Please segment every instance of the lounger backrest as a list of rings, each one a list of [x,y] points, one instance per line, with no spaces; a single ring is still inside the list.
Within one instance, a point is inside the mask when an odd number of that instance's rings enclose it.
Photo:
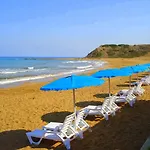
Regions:
[[[107,98],[106,98],[103,103],[101,109],[102,112],[103,110],[103,113],[109,113],[111,111],[110,104],[110,100]]]
[[[85,107],[85,108],[80,109],[77,113],[77,116],[81,117],[82,119],[86,118],[87,114],[89,113],[90,109],[89,109]]]
[[[83,121],[85,120],[83,119],[85,115],[85,113],[84,109],[81,109],[78,113],[76,117],[76,124],[77,128],[79,128],[81,130],[86,130],[89,125],[85,122],[87,121]]]
[[[142,86],[143,82],[144,81],[140,81],[137,86],[139,88]]]
[[[132,95],[134,90],[135,90],[136,87],[132,87],[134,88],[130,88],[127,93],[127,96]]]
[[[75,132],[74,132],[72,127],[73,123],[75,120],[75,113],[72,114],[67,116],[66,117],[64,121],[63,126],[61,130],[61,131],[63,134],[63,136],[64,134],[66,138],[72,138],[70,137],[74,136]]]
[[[118,106],[115,104],[116,98],[116,96],[111,96],[106,98],[105,97],[105,102],[107,102],[106,106],[107,107],[103,109],[108,112],[111,110],[112,110]]]
[[[110,99],[110,104],[115,103],[115,102],[117,98],[116,96],[112,96],[108,99]]]
[[[84,110],[82,109],[78,112],[76,120],[81,119],[79,118],[83,119],[85,114],[84,115]]]
[[[139,91],[144,88],[142,88],[143,81],[140,81],[134,89],[134,91]]]
[[[109,98],[105,98],[103,104],[101,105],[106,105],[110,103],[110,99]]]

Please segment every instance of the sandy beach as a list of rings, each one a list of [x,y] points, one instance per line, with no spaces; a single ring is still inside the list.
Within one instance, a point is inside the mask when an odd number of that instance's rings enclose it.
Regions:
[[[59,92],[52,91],[48,92],[40,91],[40,87],[49,82],[35,82],[33,83],[25,83],[19,86],[11,88],[0,89],[0,150],[15,150],[19,149],[24,150],[50,150],[54,149],[59,150],[65,150],[65,148],[62,144],[58,142],[48,141],[44,141],[37,147],[33,146],[31,147],[28,141],[25,132],[40,128],[45,125],[51,121],[56,121],[63,122],[65,116],[73,111],[72,96],[72,91],[57,91]],[[139,150],[147,138],[150,134],[150,86],[144,86],[145,92],[143,96],[136,98],[138,99],[132,109],[128,104],[122,106],[122,109],[115,115],[117,116],[112,117],[107,121],[101,118],[89,117],[86,120],[92,128],[92,133],[85,132],[83,140],[76,139],[71,142],[71,146],[73,150]],[[90,104],[98,105],[102,103],[108,92],[108,83],[106,79],[106,83],[101,86],[84,88],[76,90],[76,101],[77,109],[80,109]],[[123,66],[139,64],[146,63],[150,61],[150,54],[142,57],[132,58],[109,58],[101,59],[108,62],[108,64],[105,68],[123,67]],[[111,79],[111,93],[114,94],[120,90],[128,87],[128,81],[129,77],[117,77]],[[132,76],[132,81],[134,81],[137,75]],[[144,74],[145,73],[140,73],[139,78]]]

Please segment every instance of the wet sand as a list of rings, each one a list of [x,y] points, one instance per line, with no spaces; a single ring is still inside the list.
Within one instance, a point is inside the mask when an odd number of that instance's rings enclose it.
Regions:
[[[63,122],[65,116],[73,111],[72,94],[72,90],[66,91],[57,91],[59,92],[52,91],[48,92],[40,91],[40,87],[49,82],[38,82],[36,83],[25,83],[22,85],[12,88],[0,89],[0,149],[5,150],[14,150],[18,149],[25,150],[45,150],[49,149],[64,150],[64,146],[58,142],[48,141],[43,141],[39,146],[35,147],[31,147],[26,137],[25,132],[33,130],[39,128],[51,121],[56,121]],[[139,97],[132,109],[128,104],[124,105],[120,111],[113,117],[106,121],[104,119],[92,117],[88,117],[86,121],[89,123],[92,128],[93,133],[85,132],[83,140],[76,139],[70,143],[73,150],[139,150],[147,138],[150,134],[150,86],[143,86],[146,91],[143,96]],[[79,110],[80,109],[90,104],[101,104],[105,96],[106,98],[108,91],[108,83],[106,79],[106,83],[101,86],[97,87],[89,87],[76,90],[76,104]],[[141,63],[146,63],[150,61],[150,54],[143,57],[127,59],[118,58],[110,59],[101,59],[110,63],[104,68],[123,67],[121,66],[133,65]],[[117,77],[111,79],[111,93],[114,94],[120,90],[128,87],[128,81],[129,77]],[[132,78],[133,82],[137,76],[135,74]],[[144,74],[139,74],[140,77]]]

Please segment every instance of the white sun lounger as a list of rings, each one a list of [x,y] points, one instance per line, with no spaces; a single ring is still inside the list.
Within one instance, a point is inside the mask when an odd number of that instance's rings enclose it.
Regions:
[[[116,101],[116,103],[123,102],[128,102],[131,107],[132,107],[135,102],[136,98],[136,97],[133,93],[134,89],[132,88],[128,90],[122,90],[117,93],[114,97],[116,97],[115,103]]]
[[[87,130],[91,131],[90,127],[83,118],[84,118],[84,114],[85,115],[83,110],[82,109],[78,111],[75,119],[73,121],[72,119],[72,124],[71,126],[73,129],[78,135],[82,140],[83,137],[83,132]],[[62,127],[63,123],[55,122],[50,122],[50,123],[44,126],[43,129],[54,131],[60,130]]]
[[[145,91],[142,86],[143,82],[144,81],[139,81],[141,82],[138,82],[137,86],[132,87],[134,88],[128,89],[124,89],[118,92],[116,95],[125,96],[127,96],[128,93],[131,89],[133,93],[129,93],[131,94],[138,95],[136,96],[141,96]]]
[[[48,129],[47,127],[47,129],[45,128],[41,130],[39,129],[33,130],[35,131],[27,132],[26,134],[28,139],[30,143],[30,144],[39,145],[41,143],[42,139],[45,139],[57,141],[61,141],[65,146],[67,150],[70,150],[70,141],[77,137],[78,135],[77,133],[72,126],[72,122],[75,118],[75,114],[74,113],[70,115],[69,115],[66,117],[64,122],[60,129],[57,128],[57,130]],[[39,140],[40,141],[36,142],[32,139],[34,138],[32,137],[39,138]]]
[[[82,140],[83,136],[83,132],[87,130],[89,130],[91,132],[92,131],[88,123],[84,120],[85,114],[85,113],[84,109],[82,109],[77,112],[76,123],[76,129],[79,134],[79,135]]]
[[[138,85],[140,81],[141,83],[142,81],[142,85],[150,85],[150,75],[149,75],[147,76],[146,76],[140,79],[139,81],[132,83],[132,85]]]
[[[116,99],[116,97],[112,96],[104,98],[107,99],[108,99],[109,103],[109,107],[114,114],[115,116],[115,112],[119,110],[121,107],[120,107],[115,103]]]
[[[141,87],[143,86],[141,86],[143,82],[141,81],[138,85],[134,87],[133,93],[136,95],[140,96],[145,92],[144,88]]]
[[[150,85],[150,75],[147,76],[143,78],[141,78],[141,80],[143,83],[141,84],[146,85]]]
[[[113,99],[115,98],[112,97],[109,97],[105,98],[105,99],[102,105],[95,106],[93,105],[89,105],[86,107],[82,109],[84,109],[85,117],[89,115],[98,115],[102,116],[107,120],[108,120],[108,116],[111,115],[115,115],[115,113],[119,108],[120,110],[120,107],[116,105]]]

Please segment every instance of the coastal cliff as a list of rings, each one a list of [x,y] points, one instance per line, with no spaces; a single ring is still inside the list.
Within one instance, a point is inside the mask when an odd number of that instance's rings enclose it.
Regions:
[[[119,58],[117,57],[124,58],[128,58],[137,57],[145,55],[149,52],[150,52],[150,44],[133,45],[121,44],[115,45],[117,44],[104,44],[106,45],[102,45],[98,47],[89,53],[86,57],[89,58]]]

